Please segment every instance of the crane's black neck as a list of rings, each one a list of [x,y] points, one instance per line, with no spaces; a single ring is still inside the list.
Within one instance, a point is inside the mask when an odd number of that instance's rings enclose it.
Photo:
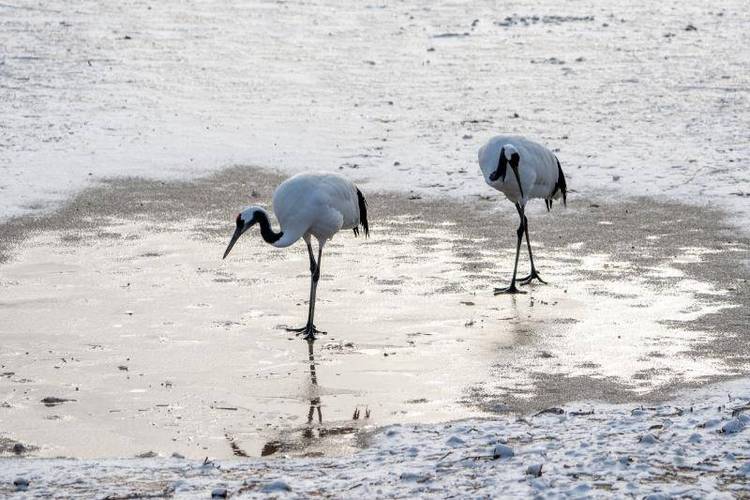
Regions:
[[[274,232],[270,224],[267,214],[261,211],[255,213],[255,217],[260,227],[261,235],[266,243],[273,244],[283,236],[283,232]]]

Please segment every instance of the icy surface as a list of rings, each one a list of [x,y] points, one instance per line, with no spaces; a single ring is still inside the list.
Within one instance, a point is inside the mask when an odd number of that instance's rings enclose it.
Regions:
[[[541,497],[575,497],[730,498],[750,492],[750,441],[743,426],[731,431],[726,428],[734,422],[750,422],[750,382],[738,380],[680,396],[670,402],[653,407],[588,403],[566,405],[562,414],[551,412],[520,418],[506,416],[491,420],[468,420],[430,426],[390,426],[371,437],[371,446],[349,457],[257,460],[195,461],[172,458],[90,461],[57,459],[41,460],[12,459],[0,461],[0,493],[9,494],[16,489],[12,481],[22,478],[29,482],[28,496],[92,496],[174,493],[179,497],[207,497],[218,488],[227,488],[229,495],[259,496],[275,494],[301,498],[329,494],[367,498],[390,496],[409,497],[456,492],[472,496]]]
[[[729,0],[716,6],[703,2],[573,2],[526,0],[501,7],[495,2],[411,2],[355,3],[321,0],[306,2],[140,1],[80,2],[16,0],[0,3],[0,217],[33,211],[60,201],[92,180],[114,175],[191,176],[236,163],[255,164],[291,172],[314,168],[341,170],[369,187],[466,196],[487,193],[476,166],[476,151],[486,138],[499,132],[527,134],[556,149],[569,178],[569,186],[583,194],[605,191],[656,195],[721,206],[738,212],[737,221],[750,220],[749,78],[750,12],[745,1]]]

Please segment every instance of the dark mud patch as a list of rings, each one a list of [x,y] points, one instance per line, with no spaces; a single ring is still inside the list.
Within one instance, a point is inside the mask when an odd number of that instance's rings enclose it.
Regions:
[[[41,403],[48,407],[53,407],[69,402],[75,402],[75,399],[71,399],[56,397],[46,397],[41,400]]]
[[[536,246],[535,259],[543,277],[560,289],[566,286],[545,272],[545,260],[562,250],[568,266],[577,267],[585,256],[606,255],[608,260],[600,272],[589,272],[592,278],[616,281],[626,278],[649,276],[650,284],[668,289],[686,278],[714,284],[724,294],[714,298],[728,307],[689,321],[675,322],[672,327],[710,333],[710,338],[692,347],[692,355],[724,359],[731,367],[726,377],[750,372],[750,355],[746,354],[750,320],[750,269],[741,263],[750,261],[750,241],[727,223],[723,213],[715,209],[640,198],[613,202],[607,199],[580,199],[572,194],[567,209],[557,205],[547,214],[542,203],[532,203],[528,211],[532,245]],[[154,220],[154,230],[164,230],[177,224],[196,238],[225,239],[232,231],[235,212],[243,206],[256,203],[268,205],[273,190],[283,177],[257,168],[237,167],[191,182],[164,182],[130,178],[109,180],[80,194],[59,211],[44,216],[16,218],[0,225],[0,263],[11,258],[13,249],[33,233],[51,228],[62,231],[68,240],[83,243],[103,236],[116,220]],[[402,194],[365,192],[369,203],[372,234],[369,244],[402,243],[401,238],[420,231],[426,233],[415,241],[420,255],[395,255],[394,261],[424,259],[434,248],[447,243],[455,256],[469,256],[514,247],[517,216],[510,203],[500,197],[494,202],[476,203],[425,197],[416,201]],[[501,401],[479,390],[465,401],[483,408],[540,409],[583,397],[615,401],[644,398],[630,386],[607,378],[538,373],[531,378],[533,386],[521,398],[511,393]],[[452,283],[448,280],[431,293],[451,293],[471,288],[474,293],[490,293],[499,275],[509,276],[511,260],[498,257],[495,268],[476,258],[454,260],[468,276],[469,282]],[[403,277],[388,281],[373,277],[373,282],[396,297]],[[678,380],[647,395],[651,398],[665,398],[675,389],[689,385]],[[681,271],[682,276],[661,276],[653,271],[667,265]],[[446,240],[424,231],[441,226],[452,235]],[[702,253],[693,260],[680,260],[687,249],[700,248]],[[599,293],[611,299],[632,300],[632,294]],[[528,338],[534,328],[517,328],[521,338]],[[561,318],[558,324],[575,323],[575,318]],[[218,280],[234,280],[231,275],[221,275]],[[158,257],[156,250],[143,256]],[[609,265],[623,261],[627,266]],[[710,380],[726,378],[723,374]]]

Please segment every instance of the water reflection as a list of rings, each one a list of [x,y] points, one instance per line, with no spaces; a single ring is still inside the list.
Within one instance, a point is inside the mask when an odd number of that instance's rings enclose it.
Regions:
[[[317,409],[318,423],[322,425],[322,418],[321,403],[317,379],[315,358],[314,355],[314,339],[307,340],[308,348],[308,355],[311,387],[310,388],[310,404],[307,423],[312,425],[315,412]]]
[[[315,359],[314,340],[307,340],[308,350],[309,384],[308,392],[309,396],[309,408],[307,414],[307,420],[304,426],[284,432],[276,439],[266,442],[261,452],[261,456],[268,456],[276,453],[301,452],[309,456],[321,456],[325,454],[321,447],[336,446],[337,442],[326,442],[326,439],[354,434],[359,427],[356,421],[370,418],[370,409],[365,407],[363,416],[358,406],[354,411],[350,420],[324,423],[322,413],[321,389],[318,383],[317,364]]]

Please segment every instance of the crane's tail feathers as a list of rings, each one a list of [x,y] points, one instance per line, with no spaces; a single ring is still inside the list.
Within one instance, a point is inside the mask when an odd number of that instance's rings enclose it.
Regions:
[[[558,169],[558,178],[553,190],[549,197],[550,203],[548,211],[551,206],[551,201],[554,196],[559,192],[561,193],[563,201],[563,205],[567,206],[566,200],[567,194],[567,187],[565,177],[559,161],[556,157]]]
[[[367,203],[361,191],[357,187],[357,193],[359,209],[359,221],[364,231],[365,237],[369,237],[369,227],[367,215]],[[354,228],[354,232],[355,236],[359,234],[358,228]]]

